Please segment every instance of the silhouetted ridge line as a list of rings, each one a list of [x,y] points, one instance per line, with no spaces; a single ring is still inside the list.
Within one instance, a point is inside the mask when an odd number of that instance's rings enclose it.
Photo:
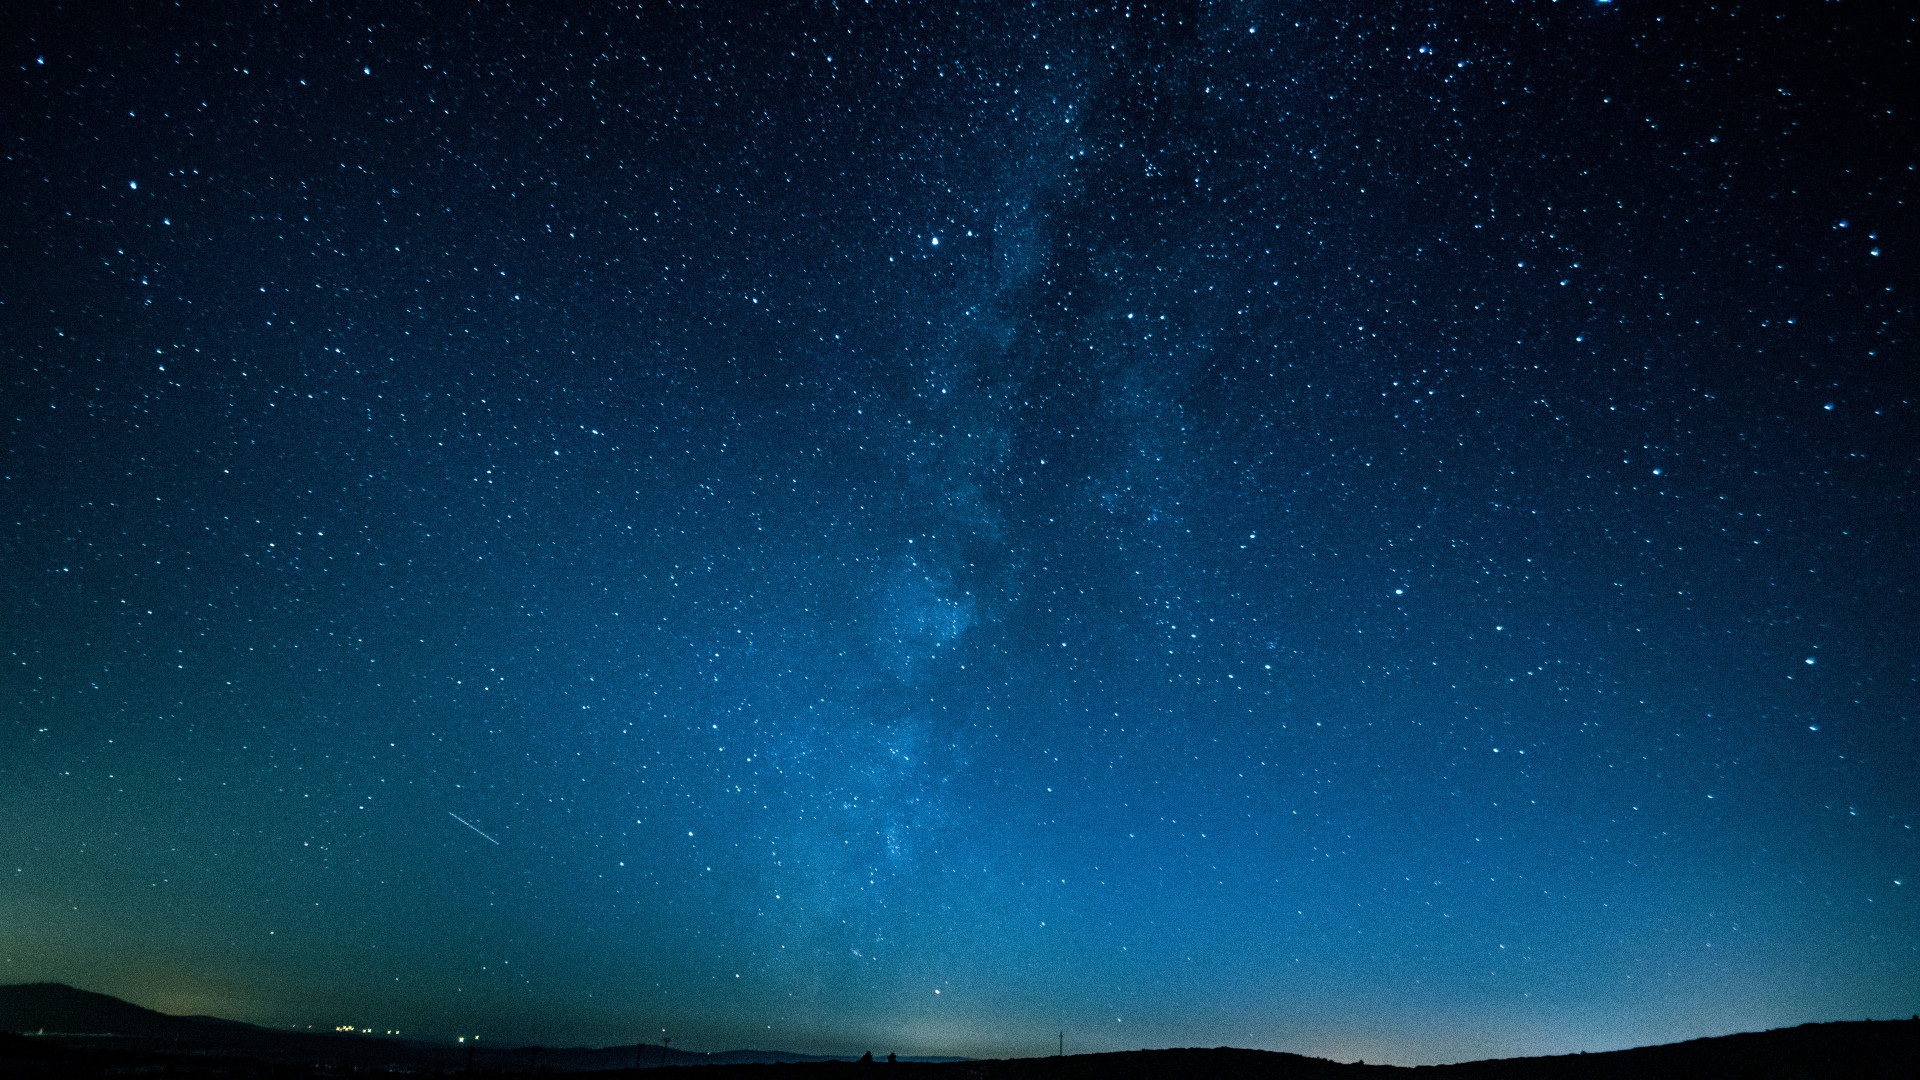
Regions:
[[[601,1048],[538,1048],[537,1061],[542,1074],[588,1074],[609,1079],[659,1069],[699,1069],[698,1080],[1313,1080],[1395,1074],[1423,1080],[1691,1080],[1799,1080],[1812,1077],[1907,1080],[1920,1075],[1920,1023],[1914,1020],[1819,1023],[1608,1052],[1407,1067],[1342,1063],[1290,1053],[1230,1048],[1152,1050],[1012,1059],[861,1061],[773,1051],[697,1052],[642,1045],[643,1068],[635,1070],[635,1045]],[[319,1076],[347,1066],[356,1070],[492,1074],[525,1070],[535,1058],[535,1047],[464,1047],[396,1039],[276,1030],[219,1018],[170,1016],[105,995],[54,983],[0,985],[0,1034],[0,1057],[0,1075],[40,1078],[100,1077],[155,1070],[229,1078]]]

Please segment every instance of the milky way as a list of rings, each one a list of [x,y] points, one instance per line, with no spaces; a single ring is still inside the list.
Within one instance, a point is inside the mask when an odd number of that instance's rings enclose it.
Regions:
[[[988,1056],[1225,1044],[1403,1064],[1589,1050],[1920,1010],[1920,784],[1913,268],[1912,25],[1844,5],[1700,11],[1572,2],[1432,8],[1346,4],[633,6],[567,14],[551,4],[433,13],[370,4],[39,9],[15,20],[6,106],[4,680],[0,687],[0,981],[60,980],[170,1011],[499,1041]]]

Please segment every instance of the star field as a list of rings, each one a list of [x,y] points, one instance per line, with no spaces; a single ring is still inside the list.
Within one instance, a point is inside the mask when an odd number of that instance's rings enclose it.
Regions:
[[[0,688],[0,982],[57,979],[171,1011],[522,1042],[991,1056],[1221,1044],[1407,1064],[1593,1050],[1920,1010],[1917,438],[1914,358],[1912,21],[1854,6],[1094,4],[649,4],[30,7],[9,37],[4,190],[4,668]]]

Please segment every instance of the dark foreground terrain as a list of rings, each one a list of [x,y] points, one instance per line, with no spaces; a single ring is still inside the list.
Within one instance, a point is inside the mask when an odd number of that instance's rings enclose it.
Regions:
[[[1913,1080],[1920,1075],[1920,1020],[1825,1023],[1605,1053],[1496,1060],[1414,1068],[1342,1063],[1284,1053],[1234,1049],[1177,1049],[986,1061],[851,1062],[756,1050],[704,1055],[652,1046],[593,1049],[516,1048],[484,1051],[424,1042],[273,1030],[216,1018],[167,1016],[113,998],[53,984],[0,987],[0,1078],[164,1077],[245,1080],[391,1075],[473,1077],[577,1074],[612,1080],[646,1074],[648,1080],[1005,1080],[1182,1080],[1313,1080],[1394,1075],[1414,1080],[1707,1080],[1711,1078],[1848,1078]]]

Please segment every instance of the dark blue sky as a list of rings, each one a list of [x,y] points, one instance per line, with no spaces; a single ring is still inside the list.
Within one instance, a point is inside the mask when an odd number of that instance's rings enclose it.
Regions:
[[[1504,5],[888,5],[409,8],[295,3],[208,11],[35,4],[13,18],[5,96],[3,681],[0,696],[0,981],[61,980],[172,1011],[512,1041],[984,1055],[1173,1045],[1237,1045],[1408,1063],[1603,1049],[1797,1023],[1920,1012],[1915,322],[1912,26],[1857,4],[1701,9],[1565,2]]]

